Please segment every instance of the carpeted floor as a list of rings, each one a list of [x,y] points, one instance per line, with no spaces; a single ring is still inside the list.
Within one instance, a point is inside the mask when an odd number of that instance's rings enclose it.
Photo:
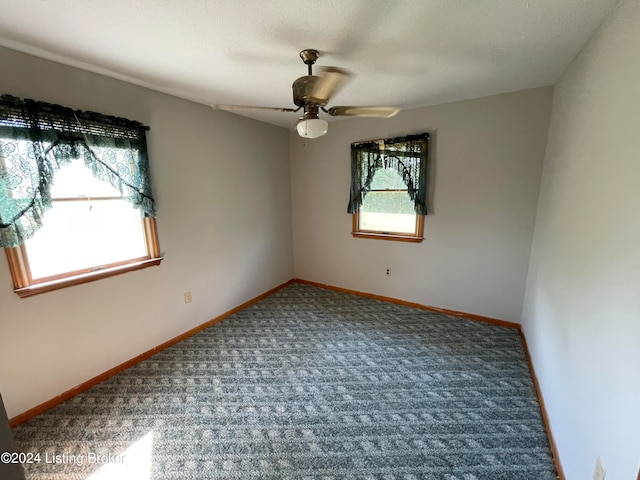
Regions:
[[[303,479],[554,480],[556,474],[519,333],[514,330],[295,283],[14,429],[14,437],[20,451],[40,454],[39,460],[26,465],[27,480],[37,479]]]

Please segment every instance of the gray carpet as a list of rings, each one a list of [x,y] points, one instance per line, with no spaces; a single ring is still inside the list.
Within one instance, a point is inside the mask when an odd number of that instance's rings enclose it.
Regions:
[[[41,453],[40,460],[26,465],[27,479],[303,479],[548,480],[557,478],[519,333],[514,330],[300,284],[292,284],[221,322],[127,370],[14,429],[15,441],[22,452]]]

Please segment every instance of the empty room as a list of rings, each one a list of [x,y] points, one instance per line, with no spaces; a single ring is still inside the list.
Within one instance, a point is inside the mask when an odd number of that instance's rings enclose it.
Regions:
[[[0,0],[0,245],[5,253],[0,261],[0,472],[1,480],[200,479],[637,480],[640,474],[640,87],[640,0],[431,1],[403,0],[156,1]]]

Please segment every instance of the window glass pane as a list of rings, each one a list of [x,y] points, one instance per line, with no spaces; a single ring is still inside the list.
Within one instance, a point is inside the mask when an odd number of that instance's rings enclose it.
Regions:
[[[129,203],[119,199],[109,200],[55,201],[51,210],[47,211],[44,217],[44,226],[30,239],[25,242],[25,246],[29,260],[32,276],[35,279],[147,256],[146,245],[142,226],[140,210],[132,207]]]
[[[360,229],[372,231],[385,232],[407,233],[411,234],[415,233],[416,225],[416,215],[413,202],[410,198],[406,191],[392,191],[390,192],[369,192],[365,197],[359,213]]]
[[[25,245],[33,279],[38,279],[47,277],[147,256],[146,246],[140,211],[127,202],[118,198],[103,200],[95,200],[96,197],[119,197],[120,193],[110,185],[95,178],[81,160],[75,160],[55,172],[51,193],[54,199],[52,208],[45,213],[43,226]],[[71,201],[56,201],[55,198],[79,198]]]
[[[92,173],[84,164],[82,160],[74,160],[70,164],[63,167],[55,173],[54,180],[51,190],[52,198],[89,197],[121,196],[120,192],[115,188],[110,185],[95,178]]]
[[[397,170],[393,169],[378,169],[374,175],[371,185],[371,189],[375,190],[378,189],[406,189],[407,187]]]

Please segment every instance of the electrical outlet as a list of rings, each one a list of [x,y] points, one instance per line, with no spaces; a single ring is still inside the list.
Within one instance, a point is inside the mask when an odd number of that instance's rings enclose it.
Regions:
[[[191,303],[192,301],[192,293],[189,291],[184,293],[184,300],[185,304]]]
[[[387,276],[391,276],[391,273],[390,268],[386,268],[385,275]]]
[[[606,472],[601,462],[601,460],[598,456],[594,470],[593,476],[593,480],[605,480]]]

